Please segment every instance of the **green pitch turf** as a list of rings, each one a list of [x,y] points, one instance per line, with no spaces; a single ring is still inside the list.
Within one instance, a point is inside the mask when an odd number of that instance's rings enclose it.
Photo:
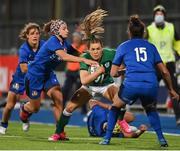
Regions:
[[[47,138],[54,132],[54,126],[50,125],[38,124],[31,124],[30,131],[25,133],[21,129],[21,124],[19,123],[11,123],[10,122],[8,131],[6,135],[0,135],[0,150],[5,150],[3,149],[10,150],[127,150],[125,149],[132,150],[158,150],[171,149],[176,150],[180,149],[180,143],[178,143],[180,139],[180,136],[166,136],[167,139],[169,143],[169,147],[167,148],[161,148],[156,140],[156,138],[155,134],[150,133],[146,133],[139,138],[135,139],[125,139],[113,138],[110,145],[103,146],[98,144],[101,139],[102,138],[98,138],[90,137],[88,135],[87,129],[84,127],[68,127],[67,126],[66,131],[70,139],[70,141],[48,142]]]

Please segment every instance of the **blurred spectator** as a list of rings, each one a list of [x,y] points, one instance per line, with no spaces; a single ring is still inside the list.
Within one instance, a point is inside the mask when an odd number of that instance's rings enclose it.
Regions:
[[[173,24],[165,20],[166,18],[166,9],[161,5],[157,5],[153,10],[153,17],[154,21],[147,27],[147,35],[148,41],[154,44],[158,50],[162,59],[164,63],[168,69],[171,76],[172,81],[174,89],[178,92],[179,92],[177,81],[176,73],[175,58],[175,54],[174,50],[176,50],[177,54],[180,55],[180,38],[176,31],[176,30]],[[172,103],[176,119],[177,125],[180,125],[180,106],[178,101],[172,100]],[[158,79],[159,81],[162,79],[162,75],[161,77],[159,72],[158,75]]]
[[[67,62],[66,69],[66,79],[62,89],[63,94],[64,98],[64,105],[67,102],[75,91],[80,88],[81,84],[80,80],[79,75],[80,64],[79,63],[71,62]],[[78,31],[77,31],[73,33],[72,38],[72,45],[75,50],[77,50],[74,55],[78,56],[84,52],[87,48],[86,44],[82,41],[82,34]],[[85,105],[82,109],[82,112],[85,113],[86,113],[86,107]]]

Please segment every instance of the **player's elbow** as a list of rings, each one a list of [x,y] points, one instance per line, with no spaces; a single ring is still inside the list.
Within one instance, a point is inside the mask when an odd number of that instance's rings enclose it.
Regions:
[[[20,63],[20,68],[22,73],[26,73],[28,71],[28,67],[26,63],[22,63],[21,65]]]
[[[168,77],[170,76],[169,71],[166,69],[165,69],[161,71],[161,74],[163,78]]]
[[[81,78],[81,84],[83,85],[87,85],[88,83],[88,81],[87,80],[83,78],[82,80]]]
[[[117,73],[115,71],[111,70],[110,74],[112,77],[116,77],[117,75]]]
[[[166,66],[162,63],[158,63],[156,66],[160,72],[163,78],[169,77],[170,75],[168,70]]]
[[[110,75],[113,77],[117,77],[117,76],[118,72],[117,74],[118,70],[119,67],[115,65],[112,65]]]
[[[22,73],[25,73],[29,70],[27,68],[21,68]]]

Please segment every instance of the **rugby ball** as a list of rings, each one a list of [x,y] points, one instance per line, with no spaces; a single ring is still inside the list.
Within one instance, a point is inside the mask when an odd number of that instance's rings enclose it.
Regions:
[[[99,66],[100,65],[93,65],[91,66],[90,66],[88,70],[91,74],[95,72]]]

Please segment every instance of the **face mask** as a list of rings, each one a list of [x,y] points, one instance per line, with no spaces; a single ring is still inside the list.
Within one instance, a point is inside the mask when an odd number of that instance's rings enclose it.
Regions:
[[[155,23],[158,24],[165,22],[164,21],[164,16],[162,15],[156,15],[154,19]]]

